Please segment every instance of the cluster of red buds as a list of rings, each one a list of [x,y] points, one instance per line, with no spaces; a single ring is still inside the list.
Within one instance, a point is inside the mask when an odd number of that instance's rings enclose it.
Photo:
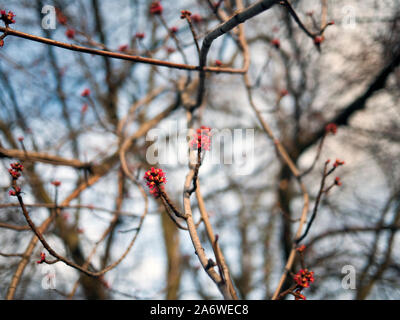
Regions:
[[[150,170],[146,171],[144,175],[144,179],[146,180],[146,183],[150,190],[150,193],[157,197],[160,195],[160,191],[163,187],[162,185],[166,183],[166,179],[165,172],[161,169],[152,167]]]
[[[219,67],[222,66],[222,62],[219,60],[215,60],[215,65]]]
[[[22,172],[24,168],[22,164],[17,162],[11,164],[11,168],[8,170],[13,180],[17,180],[21,175],[21,171]]]
[[[43,252],[41,252],[40,255],[40,260],[37,261],[37,264],[43,264],[41,263],[45,262],[46,254]]]
[[[302,294],[301,293],[301,289],[299,288],[300,289],[296,289],[293,293],[294,297],[295,295],[295,300],[306,300],[306,297]]]
[[[340,186],[342,185],[342,182],[340,181],[340,177],[336,177],[334,183],[335,185]]]
[[[337,167],[345,164],[345,161],[339,160],[341,159],[336,159],[335,163],[333,165],[334,168],[338,168]]]
[[[0,11],[1,16],[0,19],[7,25],[16,23],[15,22],[15,18],[14,20],[15,14],[11,11],[10,10],[7,14],[5,9]]]
[[[181,14],[180,18],[183,19],[189,18],[192,14],[189,10],[181,10]]]
[[[21,175],[21,171],[22,172],[24,168],[22,164],[18,162],[14,162],[16,163],[11,163],[10,167],[11,167],[8,171],[13,180],[12,186],[14,190],[10,190],[9,193],[10,196],[17,196],[21,193],[21,189],[20,187],[16,185],[16,182]]]
[[[196,130],[196,132],[193,136],[189,143],[191,149],[196,150],[206,150],[206,151],[210,150],[211,140],[211,128],[205,126],[201,126],[200,128]]]
[[[21,188],[17,186],[16,187],[15,185],[14,190],[10,190],[9,192],[9,196],[19,196],[17,195],[21,193]]]
[[[326,134],[331,133],[334,135],[337,133],[337,125],[334,123],[330,123],[325,126],[325,130]]]
[[[149,10],[150,14],[157,15],[161,15],[163,11],[163,8],[160,2],[161,1],[155,1],[150,5],[150,9]]]
[[[314,282],[314,272],[307,269],[301,269],[297,274],[293,276],[294,281],[295,281],[298,287],[298,289],[307,288],[311,285],[309,284]]]

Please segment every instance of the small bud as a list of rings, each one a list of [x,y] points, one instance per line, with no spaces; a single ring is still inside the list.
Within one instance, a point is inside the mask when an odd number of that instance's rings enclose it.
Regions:
[[[153,2],[150,6],[150,10],[149,8],[150,14],[157,15],[161,15],[163,11],[163,8],[160,2],[161,1],[157,1]]]
[[[342,184],[342,182],[341,182],[339,177],[336,177],[334,183],[336,184],[334,185],[341,186]]]
[[[120,45],[118,49],[118,51],[123,52],[124,52],[128,49],[128,45],[126,44],[122,45]]]
[[[320,45],[324,40],[324,37],[322,36],[318,36],[314,37],[314,42],[316,45]]]
[[[73,39],[74,39],[76,33],[74,29],[69,29],[71,28],[67,29],[65,35],[68,37],[66,38]]]
[[[276,49],[279,49],[281,44],[279,39],[277,38],[275,38],[271,40],[271,44],[274,46],[275,46]]]
[[[45,262],[46,254],[43,252],[41,252],[40,255],[40,260],[37,261],[37,264],[41,264],[41,263]]]
[[[191,20],[195,23],[200,23],[204,20],[203,19],[199,14],[194,14],[191,16]]]
[[[56,187],[59,187],[61,184],[61,182],[57,180],[55,180],[50,183]]]
[[[145,33],[141,32],[137,32],[135,35],[136,38],[141,40],[142,39],[146,38],[145,37]]]
[[[87,88],[83,90],[81,94],[82,97],[88,97],[91,93],[90,89]]]

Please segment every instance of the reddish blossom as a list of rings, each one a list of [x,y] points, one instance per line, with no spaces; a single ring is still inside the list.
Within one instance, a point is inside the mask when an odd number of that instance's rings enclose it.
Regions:
[[[288,90],[286,89],[282,89],[280,92],[280,96],[283,97],[289,94]]]
[[[220,66],[222,66],[222,62],[219,60],[215,60],[215,65],[219,67]]]
[[[91,93],[90,89],[87,88],[83,90],[81,94],[82,97],[88,97]]]
[[[40,255],[40,260],[37,261],[38,264],[40,264],[44,262],[45,262],[46,254],[43,252],[41,252]]]
[[[334,123],[330,123],[326,125],[325,130],[326,134],[331,133],[334,135],[337,133],[337,125]]]
[[[336,184],[334,185],[341,186],[342,184],[341,180],[340,182],[340,177],[336,177],[334,183]]]
[[[21,175],[21,171],[22,172],[24,168],[22,164],[17,162],[16,163],[12,163],[10,166],[12,167],[9,169],[8,170],[13,180],[17,180]]]
[[[62,25],[66,25],[67,23],[67,18],[62,12],[59,8],[56,8],[56,17],[58,22]]]
[[[345,164],[345,161],[339,160],[341,159],[336,159],[335,163],[333,165],[334,169],[335,168],[337,167]]]
[[[167,47],[166,50],[168,54],[171,54],[175,52],[176,50],[175,49],[171,47]]]
[[[1,16],[0,19],[7,25],[16,23],[15,22],[15,18],[14,20],[15,14],[11,11],[10,10],[7,14],[5,9],[0,11]]]
[[[24,138],[25,137],[22,136],[18,137],[18,141],[21,142],[25,141],[24,140]]]
[[[0,40],[0,47],[3,47],[4,45],[4,40]]]
[[[13,163],[10,165],[12,169],[13,169],[17,171],[22,172],[24,169],[23,165],[21,163],[17,162],[15,163]]]
[[[137,32],[135,35],[136,38],[139,39],[144,39],[145,37],[145,33],[141,32]]]
[[[163,11],[163,8],[160,2],[161,1],[157,1],[153,2],[150,6],[150,10],[149,8],[150,14],[157,15],[161,15]]]
[[[124,52],[128,49],[128,45],[126,44],[122,44],[124,45],[120,45],[118,49],[118,51],[123,52]]]
[[[14,190],[10,190],[9,192],[9,196],[18,196],[21,192],[21,188],[17,186],[16,187],[15,185]]]
[[[305,251],[306,247],[304,244],[300,246],[296,249],[296,250],[301,253]]]
[[[301,289],[298,289],[293,293],[295,297],[295,300],[306,300],[306,297],[302,294],[301,293]]]
[[[174,26],[170,28],[170,32],[174,34],[178,32],[178,27]]]
[[[181,10],[181,14],[180,18],[183,19],[185,19],[191,16],[192,13],[188,10]]]
[[[299,287],[303,288],[307,288],[311,285],[309,284],[314,282],[314,272],[307,269],[301,269],[293,278]]]
[[[206,151],[210,150],[211,140],[211,128],[203,126],[200,127],[200,128],[196,130],[196,132],[189,143],[191,149],[196,150],[206,150]]]
[[[328,24],[329,25],[334,25],[335,23],[335,21],[331,20],[333,21],[329,21]]]
[[[324,40],[324,37],[322,36],[315,36],[314,38],[314,42],[316,45],[320,45]]]
[[[163,187],[162,185],[166,183],[165,171],[164,173],[162,169],[161,169],[152,167],[151,169],[145,172],[144,177],[143,177],[146,181],[147,186],[150,188],[150,193],[157,197],[160,195],[160,191]]]
[[[69,28],[69,29],[66,30],[65,35],[68,37],[66,38],[73,39],[74,39],[76,33],[74,29]]]
[[[81,109],[81,113],[83,114],[84,113],[88,110],[88,104],[84,104]]]
[[[191,20],[195,23],[201,23],[203,20],[202,16],[198,14],[194,14],[191,16]]]
[[[274,47],[275,45],[275,48],[279,49],[281,44],[279,39],[277,38],[275,38],[271,40],[271,43]]]
[[[61,184],[61,182],[57,180],[55,180],[50,183],[56,187],[59,187]]]

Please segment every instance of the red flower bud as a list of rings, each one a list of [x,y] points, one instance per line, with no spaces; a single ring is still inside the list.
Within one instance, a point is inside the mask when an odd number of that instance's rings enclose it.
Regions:
[[[74,39],[76,33],[74,29],[67,29],[65,35],[68,36],[66,37],[70,39]]]
[[[314,42],[316,45],[320,45],[324,40],[324,37],[322,36],[318,36],[314,37]]]
[[[199,14],[193,14],[191,17],[192,21],[195,23],[200,23],[204,20],[203,19]]]
[[[277,38],[275,38],[271,40],[271,43],[274,47],[275,45],[275,48],[279,49],[281,44],[279,39]]]
[[[139,32],[138,31],[135,35],[136,38],[139,39],[144,39],[145,37],[145,33]]]
[[[118,51],[123,52],[124,52],[128,49],[128,45],[126,44],[122,45],[120,45],[118,49]]]
[[[162,185],[166,183],[166,179],[165,174],[162,169],[155,169],[153,166],[151,169],[145,172],[144,177],[143,177],[146,181],[147,186],[150,188],[150,193],[157,197],[160,195],[160,191],[163,187]]]
[[[0,19],[7,25],[16,23],[15,22],[15,18],[14,20],[15,14],[11,11],[10,10],[7,14],[5,9],[0,11],[1,16]]]
[[[334,183],[336,184],[334,185],[341,186],[342,184],[339,177],[336,177]]]
[[[161,15],[163,11],[163,8],[160,2],[161,1],[157,1],[153,2],[150,6],[150,13],[154,15]]]
[[[42,252],[40,254],[40,260],[36,262],[39,264],[43,263],[44,261],[45,263],[46,254]]]
[[[325,128],[326,134],[331,133],[334,135],[337,133],[337,125],[334,123],[330,123],[328,124],[327,124]]]
[[[50,183],[56,187],[59,187],[61,184],[61,182],[57,180],[55,180]]]
[[[87,88],[83,90],[81,94],[82,97],[88,97],[91,93],[90,89]]]

